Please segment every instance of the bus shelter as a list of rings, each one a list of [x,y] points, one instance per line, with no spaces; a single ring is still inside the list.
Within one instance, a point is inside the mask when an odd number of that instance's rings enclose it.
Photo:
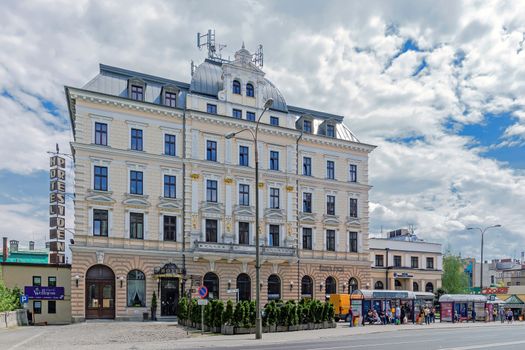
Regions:
[[[409,322],[415,322],[414,311],[416,299],[416,295],[413,291],[393,290],[356,290],[352,292],[351,299],[351,303],[353,314],[361,316],[361,322],[370,309],[376,310],[378,313],[385,312],[389,309],[395,308],[399,306],[401,310],[401,318],[406,317]]]
[[[435,293],[425,292],[415,292],[416,297],[415,302],[415,309],[416,315],[423,309],[426,307],[431,308],[434,306]]]
[[[475,311],[475,321],[485,321],[486,313],[492,313],[493,308],[493,304],[489,304],[486,295],[464,294],[444,294],[439,298],[440,308],[440,321],[455,322],[467,321],[472,320],[473,311]]]

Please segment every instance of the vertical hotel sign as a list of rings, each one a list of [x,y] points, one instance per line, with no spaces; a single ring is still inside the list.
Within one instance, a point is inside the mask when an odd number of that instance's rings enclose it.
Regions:
[[[49,208],[50,220],[50,227],[49,236],[50,240],[49,244],[50,254],[50,263],[55,264],[61,264],[65,263],[65,193],[66,187],[65,182],[66,178],[65,167],[66,163],[65,158],[60,157],[58,154],[58,145],[57,148],[57,154],[50,157],[50,204]]]

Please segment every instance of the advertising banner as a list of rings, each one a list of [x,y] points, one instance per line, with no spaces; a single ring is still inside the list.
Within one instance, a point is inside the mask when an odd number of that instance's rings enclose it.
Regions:
[[[25,286],[24,290],[24,294],[30,299],[43,300],[64,300],[64,287],[54,287],[32,286]]]
[[[453,310],[452,305],[454,304],[448,302],[444,302],[442,303],[441,304],[441,320],[443,321],[447,321],[452,322],[453,320]]]

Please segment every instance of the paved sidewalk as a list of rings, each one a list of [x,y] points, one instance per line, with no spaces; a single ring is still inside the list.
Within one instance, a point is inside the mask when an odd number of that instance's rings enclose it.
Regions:
[[[522,327],[525,331],[525,323],[502,324],[499,322],[481,323],[450,323],[446,322],[440,323],[438,322],[430,325],[417,325],[413,324],[401,325],[379,325],[354,327],[350,328],[347,324],[339,323],[337,328],[318,330],[314,330],[291,332],[267,333],[263,333],[263,339],[256,343],[260,345],[266,345],[283,343],[293,341],[303,341],[323,339],[334,339],[356,335],[361,335],[405,331],[412,332],[422,330],[445,330],[471,328],[486,328],[488,329],[496,327]],[[234,347],[252,345],[256,342],[253,334],[249,335],[239,335],[229,336],[210,334],[205,334],[204,336],[192,337],[178,340],[172,344],[173,348],[181,349],[192,348],[210,348],[218,346],[223,347]]]

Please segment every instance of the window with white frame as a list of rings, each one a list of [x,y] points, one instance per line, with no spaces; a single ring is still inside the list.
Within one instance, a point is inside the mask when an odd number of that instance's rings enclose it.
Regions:
[[[352,182],[357,182],[357,165],[355,164],[350,164],[349,167],[349,181]]]
[[[326,230],[326,250],[329,251],[335,251],[335,234],[336,234],[335,230],[333,230],[329,229],[331,230]]]
[[[326,204],[326,214],[329,215],[335,215],[335,199],[336,199],[334,195],[327,195],[326,198],[327,199]]]
[[[207,202],[215,202],[215,204],[218,200],[218,184],[217,180],[209,180],[209,178],[206,182],[206,198]]]
[[[177,217],[175,216],[164,215],[163,218],[163,231],[164,241],[176,241],[177,239]]]
[[[353,231],[349,232],[349,251],[352,252],[358,252],[358,232],[351,232]]]
[[[280,226],[278,225],[269,225],[269,246],[271,246],[278,247],[280,244]]]
[[[93,209],[93,236],[97,236],[106,237],[108,236],[109,226],[109,212],[108,210],[98,209]]]
[[[245,184],[239,184],[239,205],[244,206],[249,206],[250,204],[250,202],[249,185]]]
[[[303,212],[308,213],[312,213],[312,193],[306,192],[304,192],[303,195]]]
[[[358,218],[358,200],[355,198],[350,198],[349,201],[349,216],[352,218]]]
[[[238,225],[238,244],[246,245],[250,244],[250,226],[249,222],[239,222]]]
[[[313,235],[312,228],[304,227],[302,230],[302,248],[306,250],[312,250],[313,244]]]
[[[242,166],[249,166],[249,147],[247,146],[241,146],[243,145],[239,146],[239,165]]]
[[[279,188],[270,187],[270,208],[275,209],[279,209],[280,207],[280,192]]]
[[[277,151],[270,151],[270,170],[274,170],[278,171],[279,169],[279,152]]]
[[[142,213],[138,213],[132,212],[129,214],[130,232],[130,238],[133,239],[144,239],[144,214]]]
[[[95,122],[95,139],[94,137],[95,144],[100,145],[107,146],[108,136],[108,127],[107,123]]]
[[[164,175],[164,197],[167,198],[176,198],[176,176],[170,175]]]
[[[327,160],[326,165],[326,178],[329,179],[335,179],[335,162],[331,160]]]
[[[130,173],[130,194],[143,195],[143,173],[144,172],[140,171],[131,170]]]
[[[205,223],[206,242],[218,242],[218,220],[211,219],[207,219],[206,218]]]

